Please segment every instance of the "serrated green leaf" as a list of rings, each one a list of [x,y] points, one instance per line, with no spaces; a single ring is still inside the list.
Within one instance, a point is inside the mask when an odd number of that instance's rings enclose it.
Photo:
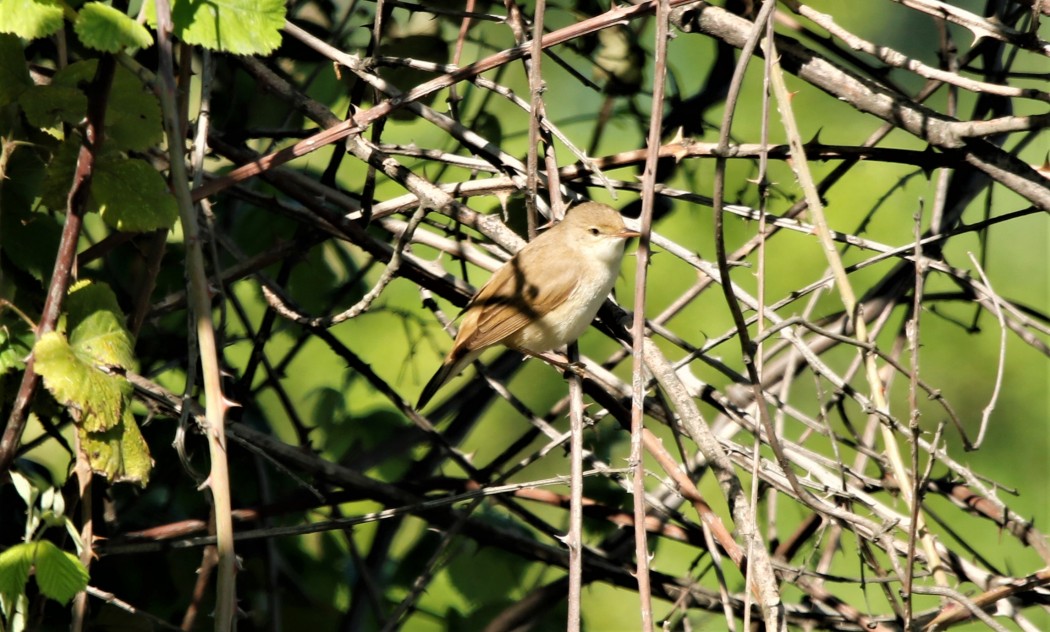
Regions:
[[[48,85],[34,86],[27,90],[20,96],[19,101],[30,123],[60,140],[64,139],[62,123],[77,124],[86,116],[87,100],[81,86],[92,80],[98,60],[71,63],[56,73]]]
[[[24,593],[36,547],[36,543],[19,543],[0,553],[0,594],[12,597]]]
[[[225,0],[221,2],[193,0],[175,0],[172,7],[172,17],[175,35],[187,43],[200,45],[210,49],[244,55],[269,54],[281,44],[281,32],[285,19],[285,3],[281,0]],[[153,0],[147,0],[146,9],[151,25],[156,26],[156,8]]]
[[[134,343],[124,324],[124,317],[113,291],[104,284],[83,281],[76,284],[70,289],[66,304],[69,341],[77,354],[88,359],[96,365],[107,365],[130,369],[135,368]]]
[[[106,52],[115,53],[127,48],[145,48],[151,46],[153,42],[152,37],[147,29],[117,9],[98,2],[89,2],[80,9],[74,24],[74,29],[82,43],[88,47]]]
[[[126,409],[122,423],[104,432],[81,432],[81,441],[93,471],[104,476],[111,482],[123,482],[134,483],[146,487],[153,462],[150,456],[148,447],[132,414]]]
[[[135,74],[119,65],[115,73],[106,118],[106,150],[144,151],[158,144],[163,136],[163,130],[160,105],[156,95],[149,90]]]
[[[6,34],[0,34],[0,107],[16,101],[22,92],[33,85],[27,67],[23,48],[17,36]]]
[[[114,426],[120,422],[126,394],[130,393],[130,388],[125,380],[102,372],[76,353],[62,333],[50,332],[40,337],[34,348],[35,370],[43,377],[45,386],[60,403],[78,412],[78,425],[94,431],[101,431]]]
[[[73,410],[84,451],[94,472],[104,475],[110,482],[132,482],[145,486],[152,466],[148,448],[129,409],[132,386],[123,377],[105,372],[98,367],[109,366],[135,369],[134,343],[124,324],[124,318],[114,294],[108,286],[84,281],[74,285],[66,302],[66,327],[69,337],[58,331],[42,335],[34,347],[35,367],[44,380],[44,384],[59,402]]]
[[[46,166],[40,156],[40,152],[28,147],[18,147],[0,175],[4,184],[0,192],[0,248],[5,257],[5,263],[24,271],[41,283],[53,271],[55,254],[59,243],[62,227],[56,215],[33,212],[33,207],[40,193],[46,173]],[[5,280],[13,283],[13,275],[8,275]],[[29,290],[16,284],[19,292]],[[11,300],[15,296],[5,296]]]
[[[89,578],[88,572],[80,560],[71,554],[60,549],[49,541],[39,541],[37,545],[35,560],[36,571],[35,576],[37,584],[44,595],[65,605],[79,592],[86,588]]]
[[[108,160],[101,162],[92,182],[92,198],[104,221],[112,227],[125,232],[145,232],[160,229],[170,229],[178,218],[177,205],[163,178],[152,166],[141,160],[128,160],[117,162]]]
[[[57,72],[52,79],[51,85],[70,87],[81,87],[92,80],[96,72],[98,62],[96,58],[83,61],[75,62],[68,65]]]
[[[21,94],[19,101],[30,124],[41,129],[60,128],[62,123],[77,124],[85,115],[87,104],[86,95],[79,88],[52,84],[33,86]]]
[[[105,138],[102,148],[104,153],[127,150],[143,151],[159,143],[163,135],[160,106],[156,96],[146,88],[136,75],[119,65],[115,72],[106,114]],[[87,100],[82,87],[92,80],[97,67],[97,59],[71,64],[57,73],[49,86],[35,86],[23,93],[20,101],[31,123],[61,139],[61,122],[77,124],[86,116]],[[76,150],[68,154],[69,163],[68,172],[71,177],[76,158]],[[68,191],[68,181],[57,184]],[[79,140],[69,139],[75,145],[79,150]]]
[[[105,222],[116,229],[128,232],[142,232],[171,228],[178,219],[177,205],[162,176],[146,162],[107,152],[96,158],[91,188],[91,199],[88,206],[89,212],[100,212]],[[79,145],[71,138],[56,152],[47,171],[47,178],[42,191],[42,203],[50,209],[64,209],[66,196],[73,177]]]
[[[0,32],[11,33],[27,39],[35,39],[51,35],[56,32],[62,27],[63,11],[59,3],[52,0],[0,0]]]
[[[81,282],[72,287],[66,304],[67,312],[66,322],[69,338],[60,332],[49,332],[38,339],[34,348],[35,368],[44,379],[45,385],[60,403],[80,412],[79,426],[90,432],[99,432],[113,428],[120,422],[127,405],[131,387],[122,377],[103,372],[99,366],[113,366],[135,369],[132,338],[124,326],[124,317],[111,290],[106,285]]]

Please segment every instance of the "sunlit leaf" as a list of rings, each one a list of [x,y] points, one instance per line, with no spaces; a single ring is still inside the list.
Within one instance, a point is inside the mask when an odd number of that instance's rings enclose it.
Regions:
[[[69,314],[67,321],[69,336],[57,331],[41,335],[34,348],[35,368],[44,380],[44,384],[59,402],[79,412],[79,426],[91,432],[107,430],[120,423],[131,387],[122,377],[105,372],[99,367],[112,365],[131,369],[134,363],[132,353],[133,343],[122,323],[122,316],[110,289],[103,285],[81,284],[72,289],[67,304]]]
[[[91,185],[91,196],[87,210],[101,213],[103,220],[112,227],[127,232],[143,232],[171,228],[177,219],[177,205],[162,176],[150,164],[138,159],[128,159],[117,153],[104,153],[96,158]],[[55,209],[64,207],[75,169],[78,144],[71,140],[58,150],[48,168],[48,178],[43,188],[42,201],[45,206]]]
[[[49,332],[40,337],[34,348],[35,370],[43,377],[45,386],[59,402],[79,412],[80,425],[94,431],[100,431],[115,426],[121,419],[125,395],[131,392],[125,381],[115,376],[109,375],[94,367],[89,358],[79,356],[61,332]]]
[[[26,39],[35,39],[52,35],[62,27],[63,12],[59,3],[52,0],[0,0],[0,32],[12,33]]]
[[[34,562],[36,569],[35,578],[40,590],[44,595],[61,603],[66,604],[79,592],[86,588],[89,578],[89,574],[79,559],[68,552],[61,550],[50,541],[41,541],[37,543]]]
[[[66,304],[67,322],[70,343],[81,357],[89,357],[97,364],[132,369],[135,365],[133,349],[134,343],[124,324],[124,316],[112,290],[104,284],[81,282],[71,288]]]
[[[226,0],[222,2],[190,0],[175,0],[172,5],[172,19],[176,36],[187,43],[200,45],[210,49],[243,55],[268,54],[278,47],[282,41],[280,32],[285,20],[285,4],[280,0]],[[153,0],[149,0],[145,8],[151,25],[156,26],[156,8]]]
[[[107,103],[104,140],[101,151],[108,153],[118,150],[145,150],[159,143],[163,133],[159,101],[134,73],[122,67],[117,66]],[[50,84],[45,86],[34,86],[24,92],[19,99],[31,124],[47,131],[58,138],[62,138],[61,123],[78,124],[86,116],[87,98],[82,88],[93,79],[97,66],[97,60],[91,60],[73,63],[56,73]],[[76,156],[74,152],[68,170],[71,175]]]
[[[66,303],[66,326],[69,336],[57,331],[42,335],[34,347],[35,365],[47,388],[58,401],[73,411],[83,447],[93,471],[113,482],[132,482],[142,485],[147,483],[152,463],[147,446],[129,409],[131,386],[123,376],[104,370],[108,367],[135,369],[134,342],[124,325],[124,318],[113,292],[106,285],[81,282],[72,288]]]
[[[82,445],[93,471],[102,475],[112,482],[126,482],[145,486],[148,482],[153,463],[149,453],[148,446],[142,436],[135,419],[129,410],[125,410],[122,422],[114,427],[102,432],[81,431]]]
[[[29,572],[33,562],[33,557],[36,547],[36,543],[20,543],[12,546],[0,553],[0,594],[11,596],[23,593],[28,580]]]
[[[88,47],[106,52],[116,53],[126,48],[146,48],[153,44],[152,37],[147,29],[117,9],[98,2],[89,2],[81,7],[74,25],[75,30],[80,40]]]

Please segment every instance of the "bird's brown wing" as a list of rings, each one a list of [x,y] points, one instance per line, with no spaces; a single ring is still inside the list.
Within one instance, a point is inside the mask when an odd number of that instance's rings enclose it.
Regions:
[[[535,243],[535,247],[522,252],[498,270],[473,299],[467,309],[462,328],[473,322],[476,326],[467,344],[472,348],[480,348],[499,343],[523,328],[530,322],[564,302],[575,287],[579,272],[568,265],[560,265],[549,257],[564,259],[564,253],[558,253],[544,243]],[[549,270],[537,273],[537,265],[545,261],[556,265],[545,266]]]

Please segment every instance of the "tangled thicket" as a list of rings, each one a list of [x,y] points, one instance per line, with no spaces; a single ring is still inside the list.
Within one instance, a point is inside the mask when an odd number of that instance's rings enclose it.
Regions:
[[[979,13],[933,0],[881,0],[875,8],[831,3],[725,1],[723,5],[679,1],[607,7],[605,3],[436,3],[428,10],[409,2],[293,2],[280,48],[270,57],[237,57],[178,48],[181,108],[216,320],[227,414],[242,629],[331,629],[557,629],[576,607],[593,629],[637,629],[650,594],[654,619],[676,629],[717,629],[739,619],[811,629],[859,630],[942,629],[960,623],[1034,630],[1047,622],[1050,545],[1031,517],[1046,500],[1047,223],[1050,198],[1044,155],[1048,122],[1046,1],[988,0]],[[92,584],[105,599],[98,620],[123,600],[167,620],[200,626],[211,605],[212,517],[189,472],[205,465],[205,441],[191,432],[186,470],[169,446],[179,418],[208,423],[196,399],[180,397],[185,380],[197,381],[196,339],[188,334],[181,262],[193,244],[152,234],[133,237],[87,223],[82,273],[109,284],[136,325],[138,369],[124,372],[153,422],[143,430],[157,467],[144,491],[98,491]],[[605,305],[573,368],[500,350],[439,394],[432,411],[409,404],[448,346],[457,309],[527,234],[583,197],[607,200],[652,233],[639,247],[646,292],[637,294],[635,259],[628,256],[615,303]],[[569,410],[583,423],[582,596],[569,599]],[[637,430],[645,515],[633,511],[632,398],[637,384],[645,427]],[[55,446],[61,427],[22,442],[26,459]],[[632,528],[642,517],[652,558],[642,570]],[[169,155],[152,147],[141,154],[171,178]],[[147,566],[164,570],[145,587],[130,577]],[[567,374],[579,375],[583,395],[571,395]]]

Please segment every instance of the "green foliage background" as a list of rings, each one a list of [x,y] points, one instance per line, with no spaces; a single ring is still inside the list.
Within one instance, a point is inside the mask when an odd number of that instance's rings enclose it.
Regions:
[[[444,491],[442,476],[460,480],[468,474],[447,459],[423,480],[405,479],[434,447],[386,397],[311,332],[279,317],[259,345],[255,332],[272,316],[256,277],[227,285],[227,301],[215,301],[234,420],[329,461],[414,491]],[[159,228],[166,242],[148,313],[134,346],[139,372],[176,394],[182,393],[190,366],[185,305],[166,301],[183,290],[184,245],[173,200],[162,182],[159,105],[130,68],[155,68],[155,52],[137,30],[125,25],[121,63],[110,99],[112,125],[78,251],[103,243],[119,230],[144,234],[79,268],[79,276],[111,287],[120,310],[132,314],[148,267],[148,235]],[[0,214],[4,272],[0,296],[36,320],[51,271],[86,100],[77,86],[91,78],[101,46],[68,21],[57,26],[74,44],[66,69],[57,69],[52,40],[0,35],[0,129],[5,143],[25,142],[5,160]],[[333,531],[239,543],[238,598],[246,617],[239,629],[380,629],[372,609],[351,610],[355,600],[374,600],[389,614],[424,571],[441,539],[424,517],[410,516],[388,531],[375,522]],[[1002,494],[1010,508],[1039,527],[1050,522],[1050,369],[1044,352],[1008,333],[1002,387],[983,449],[964,454],[955,429],[944,430],[949,452],[1018,497]],[[317,128],[249,76],[235,54],[267,55],[278,46],[279,6],[233,6],[245,22],[226,35],[189,18],[175,34],[202,48],[183,50],[199,72],[201,49],[218,48],[210,112],[220,137],[263,153]],[[406,630],[479,630],[534,589],[562,577],[565,571],[468,538],[454,538],[404,625]],[[413,281],[398,276],[366,313],[330,330],[404,400],[413,401],[451,343]],[[947,299],[931,302],[922,316],[921,376],[951,403],[972,438],[992,393],[999,353],[999,323],[971,302]],[[98,494],[100,533],[123,545],[140,529],[179,524],[199,535],[210,506],[170,446],[179,420],[138,401],[131,405],[154,463],[148,486],[116,485]],[[639,83],[613,99],[545,57],[543,64],[547,116],[581,148],[598,135],[594,157],[644,148],[652,77],[652,20],[630,24],[630,39],[645,60]],[[914,222],[937,199],[936,175],[911,165],[866,161],[824,196],[835,229],[895,246],[911,242]],[[1050,224],[1045,213],[1034,213],[950,240],[943,259],[976,275],[967,254],[976,253],[998,294],[1045,317],[1050,300]],[[234,508],[272,508],[271,514],[239,524],[239,528],[295,525],[380,511],[384,505],[343,493],[231,442]],[[384,268],[353,244],[326,238],[253,272],[279,281],[303,313],[336,313],[357,301],[379,280]],[[105,554],[91,565],[91,583],[169,622],[179,622],[193,598],[199,547]],[[243,195],[219,195],[211,208],[220,268],[311,235],[313,229]],[[938,33],[932,20],[895,4],[816,1],[807,4],[834,15],[842,26],[936,66]],[[351,77],[286,37],[266,62],[336,114],[373,103]],[[23,439],[18,469],[41,467],[67,492],[76,424],[42,391]],[[879,123],[793,77],[788,78],[803,135],[829,145],[859,145]],[[988,521],[963,514],[938,497],[929,502],[957,534],[997,568],[1017,577],[1041,569],[1045,562]],[[516,158],[527,154],[527,115],[472,85],[459,85],[458,118]],[[297,2],[287,12],[345,51],[364,55],[375,14],[373,3]],[[810,235],[785,234],[768,243],[766,295],[779,298],[824,276],[827,261]],[[396,8],[381,54],[448,62],[460,23],[455,18],[422,19]],[[476,465],[488,464],[531,426],[511,405],[497,398],[457,446]],[[637,630],[638,606],[635,592],[597,581],[584,589],[583,620],[588,630]],[[681,34],[670,43],[671,95],[688,97],[705,86],[716,51],[713,39]],[[715,258],[711,208],[676,201],[654,229],[708,260]],[[709,290],[668,323],[696,345],[733,329],[722,294]],[[6,418],[33,335],[12,310],[3,310],[0,389]],[[646,314],[660,313],[696,281],[697,273],[675,257],[658,252],[650,270]],[[531,410],[542,414],[567,393],[561,374],[532,359],[507,384]],[[387,146],[431,148],[471,156],[444,133],[418,118],[387,120],[381,138]],[[758,142],[762,117],[760,60],[755,59],[747,76],[732,136],[740,142]],[[710,562],[697,547],[654,538],[654,567],[673,576],[690,576]],[[625,466],[629,437],[608,418],[588,431],[586,443],[613,467]],[[503,24],[478,21],[461,54],[465,63],[515,45]],[[1029,205],[1002,187],[989,187],[962,216],[970,224]],[[686,160],[664,184],[700,195],[712,195],[713,160]],[[727,201],[757,207],[756,164],[742,159],[728,164]],[[781,212],[801,196],[789,165],[775,160],[770,167],[770,211]],[[555,30],[610,8],[604,3],[550,3],[544,25]],[[509,479],[519,483],[567,474],[568,454],[555,449]],[[358,197],[371,176],[368,165],[348,156],[336,172],[333,186]],[[566,65],[585,77],[596,77],[592,40],[553,49]],[[436,182],[471,180],[469,169],[402,157],[402,164]],[[473,514],[484,523],[543,540],[500,504],[490,503]],[[866,613],[888,611],[879,589],[850,586],[838,595]],[[95,601],[90,621],[99,628],[130,629],[141,620]],[[294,161],[290,168],[320,180],[342,143]],[[587,482],[587,494],[613,507],[630,508],[631,497],[605,479]],[[366,564],[381,584],[365,597],[362,564],[381,532],[392,538],[387,558]],[[518,62],[486,75],[527,99],[528,79]],[[579,341],[583,353],[600,360],[620,346],[594,328]],[[829,388],[802,378],[793,397],[815,415]],[[1012,69],[1043,77],[1017,84],[1045,88],[1045,57],[1023,52]],[[844,544],[829,572],[856,577],[861,571],[855,544]],[[755,223],[732,218],[726,225],[729,251],[756,234]],[[773,511],[785,536],[806,515],[797,505],[781,501]],[[588,195],[624,209],[638,198],[637,192],[589,188]],[[443,256],[446,271],[479,286],[488,273]],[[1046,161],[1046,130],[1016,154],[1032,166]],[[869,288],[897,262],[893,260],[850,275],[857,288]],[[715,480],[706,476],[699,488],[724,520],[730,515]],[[527,504],[535,516],[564,531],[567,515],[561,508]],[[629,257],[615,296],[630,311],[635,271]],[[405,90],[434,75],[385,69],[380,73]],[[41,627],[64,627],[69,613],[52,603],[39,609]],[[535,630],[564,626],[564,600],[534,620]],[[921,428],[931,434],[945,416],[934,402],[921,403]],[[381,203],[406,192],[400,183],[379,177],[372,198]],[[723,616],[695,610],[686,614],[695,629],[721,629]],[[205,440],[192,432],[187,447],[194,467],[207,471]],[[729,378],[709,365],[693,363],[695,376],[723,390]],[[723,102],[703,111],[704,141],[714,140]],[[708,354],[738,367],[740,346],[732,339]],[[586,540],[593,543],[618,529],[606,521],[586,521]],[[926,143],[897,130],[883,144],[922,151]],[[501,214],[503,201],[491,195],[470,199],[472,210]],[[265,201],[282,193],[258,177],[244,186]],[[511,197],[508,224],[523,233],[523,200]],[[1043,114],[1047,104],[1017,98],[1014,115]],[[734,280],[750,292],[758,291],[755,269],[734,271]],[[190,119],[196,117],[201,86],[196,75],[187,89]],[[842,307],[833,294],[819,301],[815,316],[835,314]],[[20,508],[3,490],[4,524],[15,524]],[[909,408],[901,375],[892,391],[895,411]],[[857,355],[841,348],[826,359],[842,370]],[[954,292],[957,286],[934,274],[926,292]],[[213,154],[204,165],[210,176],[224,173],[229,163]],[[893,71],[904,90],[917,91],[922,79]],[[640,168],[610,169],[610,177],[632,182]],[[598,133],[597,114],[606,103],[613,109],[604,133]],[[975,96],[961,90],[958,112],[972,112]],[[899,327],[890,325],[877,344],[888,350]],[[439,251],[417,244],[412,254],[430,261]],[[651,419],[647,424],[671,446],[675,437]],[[49,85],[33,85],[26,67],[50,77]],[[971,44],[966,30],[950,27],[961,49]],[[659,601],[657,620],[674,616],[674,605]],[[4,528],[4,546],[16,543],[22,529]],[[870,256],[854,248],[843,253],[847,264]],[[442,91],[430,104],[445,112],[449,91]],[[79,400],[47,386],[60,405]],[[838,163],[813,163],[818,180]],[[573,162],[565,146],[555,144],[562,166]],[[803,595],[786,585],[784,600],[795,604]],[[1050,627],[1046,612],[1029,613],[1038,626]],[[439,297],[439,305],[450,318],[459,308]],[[13,0],[0,0],[0,17],[11,15]],[[738,575],[729,575],[730,591],[744,590]],[[502,7],[479,2],[476,10],[497,13]],[[933,608],[938,600],[923,596],[916,607]],[[371,235],[392,243],[391,236],[372,226]],[[770,143],[786,142],[774,123]],[[260,367],[251,354],[262,352],[270,366]],[[929,104],[945,110],[943,90]],[[682,355],[671,344],[660,342],[668,356]],[[536,437],[521,455],[547,443]],[[115,10],[82,7],[81,15]],[[977,12],[984,3],[956,2]],[[616,370],[629,381],[629,363]],[[551,422],[567,430],[565,416]]]

